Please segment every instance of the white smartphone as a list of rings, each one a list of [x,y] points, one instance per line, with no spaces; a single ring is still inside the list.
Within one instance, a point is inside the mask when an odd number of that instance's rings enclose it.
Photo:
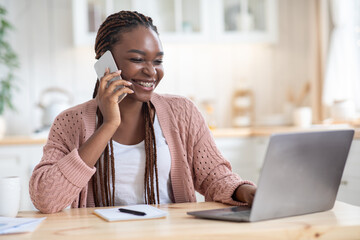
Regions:
[[[94,65],[95,70],[97,74],[99,80],[105,75],[106,69],[107,68],[111,69],[110,70],[110,73],[118,71],[118,69],[115,61],[110,50],[109,52],[109,50],[104,53]],[[111,82],[122,78],[119,76],[112,79],[108,82],[107,87]],[[125,93],[120,96],[119,97],[119,103],[127,94]],[[122,88],[124,86],[119,86],[113,91],[116,91]]]

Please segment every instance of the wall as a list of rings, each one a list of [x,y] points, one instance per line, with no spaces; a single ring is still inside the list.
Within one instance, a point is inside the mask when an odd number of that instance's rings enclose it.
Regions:
[[[282,112],[289,88],[298,93],[305,81],[316,79],[316,37],[314,25],[315,13],[313,0],[279,0],[279,41],[274,45],[233,43],[229,44],[214,43],[210,44],[172,44],[164,43],[165,57],[165,77],[157,91],[179,94],[193,97],[197,103],[207,99],[217,100],[216,108],[217,122],[220,127],[226,127],[231,125],[230,120],[231,111],[230,102],[232,91],[239,86],[247,86],[254,91],[256,99],[256,118],[260,119],[267,115]],[[9,12],[8,18],[15,25],[16,31],[10,37],[12,45],[19,55],[21,63],[21,69],[16,73],[20,90],[16,93],[15,104],[18,112],[7,112],[8,126],[8,135],[29,134],[41,126],[41,109],[36,106],[43,90],[49,87],[56,86],[64,88],[71,92],[74,96],[74,104],[80,103],[91,98],[96,77],[93,67],[95,54],[92,47],[74,48],[72,41],[72,23],[71,0],[0,0],[1,4],[5,5]]]

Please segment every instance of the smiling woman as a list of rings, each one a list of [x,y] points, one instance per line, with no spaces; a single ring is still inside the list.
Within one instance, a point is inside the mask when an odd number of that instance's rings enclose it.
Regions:
[[[97,80],[93,95],[94,99],[64,111],[57,117],[52,125],[41,162],[35,168],[30,181],[30,193],[33,203],[40,211],[48,213],[60,211],[70,205],[75,208],[80,207],[105,206],[140,204],[159,204],[177,202],[196,202],[195,190],[204,195],[207,201],[216,201],[236,205],[251,205],[256,189],[251,182],[243,180],[231,171],[230,163],[225,160],[215,145],[214,140],[201,114],[191,101],[180,96],[160,95],[153,92],[160,82],[164,75],[162,60],[164,53],[157,29],[153,24],[152,19],[137,12],[122,11],[109,16],[100,27],[96,39],[95,50],[97,60],[107,51],[111,51],[119,71],[113,72],[107,70],[102,78]],[[119,96],[127,92],[127,97],[118,102]],[[120,76],[118,80],[108,81]]]
[[[134,91],[134,94],[130,95],[129,98],[137,99],[143,102],[149,101],[152,92],[164,76],[164,71],[162,63],[162,59],[164,54],[161,43],[156,32],[145,27],[138,27],[137,29],[124,35],[120,43],[114,45],[111,49],[111,51],[114,55],[115,60],[120,69],[124,69],[121,74],[122,78],[128,80],[133,83],[132,87]]]

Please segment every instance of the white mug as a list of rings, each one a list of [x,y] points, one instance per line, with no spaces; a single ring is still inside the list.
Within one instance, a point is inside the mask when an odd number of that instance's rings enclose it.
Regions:
[[[0,178],[0,216],[7,217],[16,217],[17,214],[19,210],[20,204],[20,178],[16,176],[11,176],[13,177],[4,177]]]
[[[293,121],[295,126],[302,127],[307,127],[311,126],[312,122],[312,111],[310,107],[298,107],[300,108],[296,108],[293,113]]]

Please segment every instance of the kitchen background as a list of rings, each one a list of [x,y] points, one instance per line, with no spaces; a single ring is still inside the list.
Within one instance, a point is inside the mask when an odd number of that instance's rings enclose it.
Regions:
[[[308,127],[312,124],[349,124],[353,127],[360,126],[360,0],[0,0],[0,4],[7,10],[6,19],[15,26],[7,38],[19,58],[20,67],[15,71],[17,90],[12,92],[15,111],[5,110],[3,117],[6,122],[5,139],[20,136],[29,136],[40,139],[46,137],[47,131],[46,125],[52,121],[53,116],[65,108],[91,99],[96,77],[94,69],[95,57],[93,48],[96,29],[105,16],[122,9],[138,10],[152,17],[159,30],[165,53],[164,64],[166,74],[156,92],[178,94],[191,98],[203,112],[211,129],[263,126],[272,128],[296,125]],[[255,164],[249,160],[241,163],[241,175],[256,181],[268,138],[224,138],[220,135],[216,139],[219,146],[230,159],[256,157]],[[8,161],[5,165],[10,172],[19,165],[24,166],[22,157],[36,156],[20,173],[29,176],[34,165],[40,160],[42,143],[35,149],[28,149],[26,143],[21,143],[21,152],[29,151],[24,156],[14,156],[13,152],[19,153],[17,146],[5,144],[0,151]],[[347,195],[343,198],[360,206],[360,189],[360,176],[353,171],[349,174],[353,180],[345,180],[350,192],[355,189],[359,194]],[[360,144],[353,154],[359,160]],[[360,168],[359,162],[354,160],[356,169]],[[12,159],[17,159],[18,163],[12,165]],[[240,169],[235,163],[234,170]],[[25,210],[29,205],[23,204]],[[255,169],[257,173],[249,173]]]
[[[190,32],[173,34],[162,31],[160,22],[155,20],[162,38],[165,54],[164,65],[166,75],[156,92],[180,94],[194,99],[199,105],[203,101],[213,102],[216,115],[216,126],[221,127],[232,127],[231,117],[232,111],[232,96],[235,89],[250,89],[254,96],[254,119],[261,120],[268,118],[269,124],[273,124],[271,117],[276,121],[279,114],[283,114],[291,92],[297,96],[308,80],[315,85],[319,77],[317,18],[316,11],[316,1],[310,0],[301,1],[295,0],[269,0],[256,2],[266,2],[264,11],[270,11],[267,24],[273,26],[273,32],[249,38],[243,35],[227,34],[217,29],[217,24],[225,24],[217,12],[227,10],[215,6],[209,10],[209,6],[215,5],[218,1],[197,1],[201,6],[193,9],[194,18],[200,17],[203,35]],[[91,99],[96,77],[93,67],[95,54],[93,48],[94,41],[83,36],[79,43],[75,43],[74,29],[76,24],[84,19],[77,19],[86,16],[86,0],[15,0],[2,2],[8,11],[8,18],[15,28],[9,39],[14,49],[18,54],[21,66],[16,73],[19,91],[15,92],[14,102],[17,112],[6,111],[5,116],[8,124],[7,135],[30,134],[41,127],[42,109],[37,106],[45,90],[54,87],[63,89],[70,93],[73,99],[72,105]],[[311,94],[303,104],[316,108],[316,86],[312,86]],[[154,3],[179,2],[172,0],[142,1],[141,10]],[[155,12],[162,16],[178,10],[166,9],[158,7],[164,12]],[[242,1],[222,1],[229,5],[238,6]],[[84,8],[74,9],[74,3],[84,2]],[[86,35],[87,24],[83,24],[79,31]],[[207,8],[206,16],[201,16],[201,8]],[[181,1],[194,7],[193,1]],[[44,101],[52,101],[51,96],[45,96]]]

